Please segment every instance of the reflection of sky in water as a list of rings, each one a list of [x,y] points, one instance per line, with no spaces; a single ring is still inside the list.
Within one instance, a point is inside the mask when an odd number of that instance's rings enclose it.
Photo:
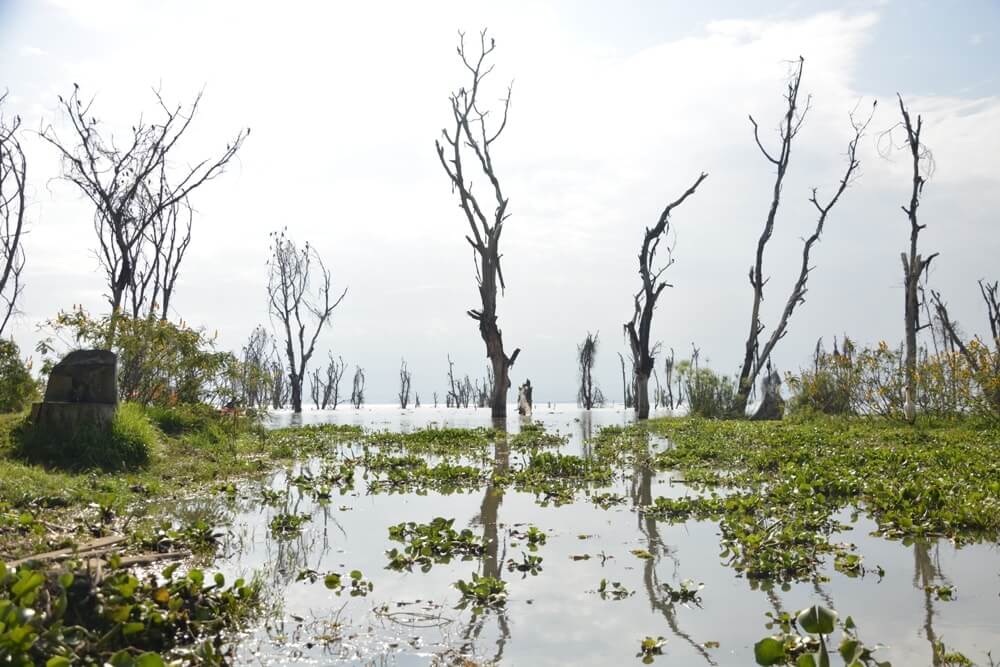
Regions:
[[[230,549],[217,566],[232,574],[261,570],[282,605],[269,627],[255,629],[240,645],[240,662],[281,662],[428,665],[440,654],[446,664],[461,652],[477,661],[524,665],[598,665],[634,663],[642,637],[663,635],[669,641],[657,663],[739,665],[753,664],[752,644],[766,634],[764,614],[777,608],[790,612],[814,603],[830,604],[857,622],[862,640],[889,645],[875,655],[899,665],[932,664],[928,634],[982,662],[988,650],[1000,651],[1000,623],[995,614],[1000,588],[997,545],[977,545],[956,549],[947,542],[919,547],[868,536],[874,525],[864,518],[837,539],[857,544],[867,566],[885,568],[883,580],[872,574],[853,579],[827,567],[828,582],[791,584],[787,589],[756,587],[721,563],[716,525],[698,522],[674,525],[647,521],[629,507],[661,496],[686,494],[683,484],[671,484],[668,476],[645,473],[617,483],[610,491],[629,497],[627,504],[603,511],[585,498],[573,505],[540,507],[532,494],[484,489],[474,493],[408,495],[367,495],[364,480],[356,477],[356,490],[321,507],[291,490],[286,507],[272,508],[239,502]],[[387,527],[403,521],[427,522],[436,516],[455,517],[455,528],[470,527],[478,536],[496,536],[496,558],[436,565],[427,573],[386,571],[385,549],[400,545],[389,541]],[[488,410],[409,409],[378,407],[304,413],[302,422],[336,421],[378,430],[408,430],[432,425],[469,427],[491,425]],[[605,425],[626,423],[628,416],[618,409],[596,410],[590,415],[571,406],[537,407],[534,418],[571,439],[564,452],[581,452],[583,438]],[[485,570],[509,582],[507,610],[475,617],[471,611],[453,609],[459,598],[452,582]],[[306,567],[319,572],[361,570],[376,586],[367,598],[338,597],[318,583],[295,582],[296,573]],[[512,544],[510,528],[535,525],[549,534],[547,543],[539,548],[543,570],[537,577],[508,571],[501,563],[528,550]],[[266,525],[281,509],[313,515],[301,536],[283,541],[271,539]],[[702,608],[671,605],[660,584],[678,585],[684,578],[704,583]],[[621,601],[602,600],[594,591],[602,578],[620,582],[635,594]],[[950,602],[935,601],[922,587],[931,582],[954,584],[958,599]],[[286,488],[284,472],[268,482],[274,489]],[[630,552],[642,547],[656,556],[642,561]],[[516,431],[521,422],[516,414],[508,419],[508,431]],[[703,643],[717,641],[720,648],[703,649]],[[281,414],[275,422],[287,423],[292,415]],[[589,561],[570,558],[589,553]]]

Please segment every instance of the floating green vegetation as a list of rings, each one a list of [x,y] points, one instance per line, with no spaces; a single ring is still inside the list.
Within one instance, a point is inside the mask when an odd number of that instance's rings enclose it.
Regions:
[[[752,578],[803,579],[814,576],[825,555],[833,554],[836,568],[849,576],[863,573],[861,557],[849,552],[849,547],[831,542],[831,536],[847,527],[834,518],[847,507],[870,514],[885,537],[946,536],[958,541],[994,538],[1000,533],[1000,461],[996,456],[1000,432],[960,426],[915,429],[859,419],[817,419],[807,422],[724,422],[684,419],[652,421],[650,428],[674,443],[655,457],[657,468],[679,470],[686,479],[698,478],[707,485],[713,478],[732,493],[724,496],[714,494],[678,499],[658,499],[642,510],[660,520],[675,522],[692,519],[719,521],[724,557],[739,571]]]
[[[757,665],[794,665],[798,667],[818,667],[832,664],[830,654],[834,649],[827,642],[836,629],[838,617],[837,612],[818,605],[802,609],[794,617],[786,613],[767,615],[772,619],[766,626],[779,632],[757,641],[754,647],[754,654]],[[890,662],[876,660],[873,655],[877,647],[868,647],[859,639],[854,621],[849,616],[842,625],[841,640],[836,650],[846,667],[891,667]]]
[[[604,462],[623,467],[631,467],[647,464],[650,458],[650,443],[649,432],[645,424],[632,424],[625,426],[609,426],[602,428],[590,442],[594,455]]]
[[[504,606],[507,598],[506,583],[499,579],[487,576],[480,576],[473,571],[469,582],[460,579],[453,585],[461,592],[462,596],[457,608],[463,609],[471,604],[477,613],[485,608],[496,608]]]
[[[367,596],[374,588],[373,583],[364,577],[363,573],[356,569],[351,571],[346,577],[342,574],[337,572],[331,572],[324,575],[312,569],[300,570],[296,577],[296,581],[307,581],[314,583],[322,578],[325,587],[334,592],[339,596],[346,590],[351,597],[360,597]]]
[[[627,501],[626,497],[618,494],[610,493],[596,493],[591,496],[591,500],[593,504],[605,510],[609,509],[613,506],[622,505]]]
[[[534,422],[522,425],[519,432],[508,437],[508,443],[511,449],[520,450],[536,450],[549,447],[550,448],[559,447],[567,443],[569,437],[557,433],[553,434],[546,431],[544,425],[539,422]]]
[[[468,528],[457,532],[453,527],[454,520],[436,516],[429,524],[420,524],[413,522],[402,523],[389,527],[389,538],[405,545],[402,551],[394,548],[385,553],[389,559],[388,568],[398,570],[410,570],[414,564],[420,565],[422,571],[428,572],[434,563],[447,563],[458,556],[467,561],[482,555],[485,549],[483,544]]]
[[[148,667],[164,664],[164,658],[218,664],[223,633],[239,628],[257,609],[260,601],[260,584],[239,579],[227,588],[224,577],[218,573],[208,581],[201,570],[191,570],[183,576],[176,575],[176,564],[164,569],[160,576],[142,580],[117,565],[118,558],[110,558],[110,572],[101,577],[91,573],[55,572],[23,566],[15,570],[0,564],[0,655],[10,665],[133,665]]]
[[[602,578],[596,591],[603,600],[622,600],[634,595],[635,591],[629,589],[619,582],[608,582],[607,579]]]
[[[400,493],[409,492],[424,493],[428,490],[434,490],[444,494],[479,488],[484,483],[486,474],[483,470],[472,466],[442,462],[432,466],[419,457],[411,455],[400,457],[393,457],[379,454],[377,460],[367,462],[369,472],[381,472],[383,476],[368,480],[368,485],[370,493]]]
[[[406,433],[379,431],[368,433],[364,438],[365,444],[385,450],[405,451],[414,454],[425,454],[439,456],[464,456],[477,454],[493,443],[498,435],[493,429],[481,428],[470,429],[456,428],[427,428]]]
[[[538,547],[546,543],[547,537],[544,532],[535,526],[529,526],[526,531],[521,531],[513,527],[509,532],[512,538],[516,540],[521,540],[525,542],[530,551],[536,551]]]
[[[635,656],[641,658],[643,664],[652,664],[656,656],[662,654],[664,645],[668,642],[663,636],[653,637],[646,636],[640,643],[640,652]]]
[[[306,514],[284,513],[276,514],[271,520],[269,525],[272,535],[278,538],[285,538],[295,536],[301,533],[304,526],[310,519],[310,515]]]
[[[541,572],[542,568],[541,564],[543,560],[540,556],[533,555],[522,552],[520,561],[510,558],[506,563],[508,571],[514,572],[515,571],[519,572],[526,576],[530,574],[534,576]]]
[[[671,603],[692,604],[700,607],[701,599],[701,592],[704,587],[704,583],[697,583],[689,579],[681,580],[677,588],[668,583],[663,583],[660,587],[666,594]]]

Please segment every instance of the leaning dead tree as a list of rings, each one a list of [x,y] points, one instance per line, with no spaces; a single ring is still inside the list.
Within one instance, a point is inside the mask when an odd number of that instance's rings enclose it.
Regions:
[[[347,288],[335,299],[332,291],[331,276],[315,249],[307,243],[301,250],[282,232],[273,232],[268,265],[269,276],[267,289],[270,315],[277,319],[283,331],[292,409],[296,413],[302,412],[302,387],[318,336],[329,323],[334,310],[346,296]]]
[[[447,174],[470,229],[466,239],[473,248],[477,282],[481,298],[481,308],[466,311],[477,322],[493,369],[494,382],[491,409],[494,418],[506,417],[507,393],[510,385],[509,372],[521,350],[515,349],[509,357],[505,352],[502,335],[497,323],[497,289],[504,290],[505,284],[501,266],[500,238],[508,213],[508,198],[504,195],[493,162],[492,147],[506,127],[510,101],[510,86],[501,101],[502,114],[497,123],[487,124],[489,110],[483,108],[480,98],[483,82],[495,67],[486,61],[495,49],[495,41],[491,38],[487,43],[486,30],[480,33],[478,55],[467,53],[464,33],[460,33],[458,54],[470,78],[469,84],[450,95],[453,127],[442,129],[442,138],[434,142],[441,165]],[[465,171],[467,167],[474,171],[481,171],[495,200],[495,207],[491,213],[486,211],[487,203],[482,203],[473,191],[472,176]]]
[[[816,212],[817,218],[813,231],[804,241],[800,269],[777,323],[766,340],[761,343],[761,335],[765,329],[761,316],[761,307],[764,297],[764,288],[769,279],[764,277],[764,257],[766,246],[772,236],[776,218],[781,201],[782,188],[789,164],[793,142],[804,122],[810,107],[810,97],[800,108],[799,98],[804,62],[801,56],[788,81],[785,94],[786,110],[779,127],[779,145],[777,153],[768,150],[761,139],[757,121],[750,115],[756,145],[766,160],[776,168],[771,201],[762,231],[757,243],[754,263],[749,272],[749,279],[753,292],[750,326],[738,379],[736,395],[733,406],[734,416],[745,417],[748,400],[760,373],[768,364],[775,346],[787,333],[788,322],[796,307],[805,301],[808,279],[814,267],[810,265],[810,253],[821,237],[827,217],[857,173],[859,162],[857,158],[857,146],[871,119],[871,113],[864,121],[858,121],[853,112],[848,116],[854,132],[847,149],[847,166],[832,196],[824,203],[819,202],[817,188],[813,188],[809,200]]]
[[[9,119],[3,115],[3,105],[8,94],[3,92],[0,96],[0,336],[2,336],[11,318],[17,311],[17,302],[23,289],[21,278],[25,258],[22,242],[25,231],[27,162],[18,137],[21,121],[19,115]]]
[[[633,296],[633,314],[631,320],[623,325],[630,348],[633,364],[636,417],[641,420],[649,417],[649,405],[648,384],[654,368],[656,349],[651,340],[652,319],[658,298],[669,284],[661,279],[663,274],[673,263],[670,246],[666,247],[667,259],[661,264],[657,263],[656,253],[662,240],[670,233],[670,215],[674,209],[690,197],[708,176],[702,172],[694,182],[678,199],[666,205],[654,226],[646,228],[638,257],[639,263],[639,274],[642,284],[638,292]]]
[[[400,374],[400,387],[398,396],[401,409],[405,410],[408,406],[410,399],[411,390],[412,374],[408,369],[405,359],[401,361]]]
[[[923,328],[930,326],[930,322],[920,323],[921,296],[920,281],[925,276],[931,262],[939,253],[932,253],[925,258],[918,251],[919,232],[926,226],[918,223],[918,211],[923,188],[934,167],[933,157],[922,141],[922,118],[919,114],[914,123],[901,97],[897,94],[902,120],[896,127],[902,127],[905,133],[905,147],[909,154],[912,165],[912,174],[909,203],[901,207],[907,217],[910,227],[910,239],[909,250],[901,253],[904,282],[904,329],[905,333],[904,382],[904,415],[906,420],[912,423],[916,416],[917,376],[916,371],[918,350],[917,335]],[[888,137],[888,149],[893,149],[892,128],[882,135]]]
[[[201,100],[200,92],[188,108],[182,105],[168,106],[158,91],[154,91],[160,117],[152,122],[141,116],[124,141],[115,138],[92,112],[93,99],[82,101],[76,84],[69,98],[59,97],[60,107],[71,129],[70,138],[63,140],[51,125],[40,135],[57,149],[62,159],[63,178],[75,184],[95,206],[94,222],[99,244],[97,256],[107,274],[109,292],[107,296],[112,315],[106,343],[109,348],[113,343],[117,319],[122,311],[128,290],[141,289],[138,273],[142,256],[150,250],[144,246],[154,233],[151,228],[168,210],[183,201],[196,189],[221,174],[243,145],[250,130],[240,130],[217,157],[204,159],[182,169],[174,168],[172,159],[175,148],[195,117]]]
[[[973,373],[973,377],[987,402],[996,415],[1000,415],[1000,282],[989,283],[981,280],[977,282],[985,306],[991,341],[984,341],[978,334],[968,341],[963,339],[957,321],[952,318],[939,292],[932,291],[932,300],[937,318],[945,336],[948,347],[959,351]]]
[[[601,402],[600,389],[595,386],[592,375],[598,346],[598,334],[592,334],[588,332],[584,342],[577,347],[577,358],[580,377],[580,385],[578,391],[578,404],[588,411]]]

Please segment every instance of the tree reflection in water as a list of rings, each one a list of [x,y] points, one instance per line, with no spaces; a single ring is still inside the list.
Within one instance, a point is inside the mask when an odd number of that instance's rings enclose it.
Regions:
[[[688,643],[710,665],[717,664],[704,646],[696,641],[685,631],[680,626],[676,613],[675,606],[661,585],[655,568],[663,555],[669,558],[678,566],[678,561],[661,538],[656,520],[641,511],[637,516],[638,528],[647,540],[647,551],[654,556],[644,560],[643,580],[652,610],[662,614],[674,635]],[[653,504],[652,491],[653,472],[648,466],[639,465],[632,479],[630,494],[634,506],[647,506]]]
[[[503,564],[506,557],[506,535],[500,535],[498,513],[503,499],[504,491],[502,486],[494,486],[492,482],[493,476],[507,472],[509,468],[510,452],[507,440],[506,421],[498,418],[494,423],[497,434],[494,446],[493,475],[490,482],[485,489],[478,516],[473,518],[473,522],[482,525],[485,550],[480,571],[480,576],[502,579]],[[496,618],[499,632],[496,644],[497,650],[488,663],[499,662],[503,657],[504,649],[511,634],[505,608],[495,610],[485,609],[479,613],[473,610],[471,619],[461,635],[465,642],[461,651],[466,654],[474,654],[476,643],[490,618]]]

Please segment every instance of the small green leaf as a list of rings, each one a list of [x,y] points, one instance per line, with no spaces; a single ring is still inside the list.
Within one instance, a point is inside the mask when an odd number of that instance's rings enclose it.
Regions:
[[[754,646],[754,653],[755,659],[758,665],[766,666],[779,664],[785,661],[786,655],[784,644],[780,641],[772,637],[767,637],[757,642]]]
[[[799,612],[797,618],[797,622],[802,629],[811,634],[822,634],[826,635],[830,634],[834,631],[837,618],[836,612],[820,605],[814,605]]]

